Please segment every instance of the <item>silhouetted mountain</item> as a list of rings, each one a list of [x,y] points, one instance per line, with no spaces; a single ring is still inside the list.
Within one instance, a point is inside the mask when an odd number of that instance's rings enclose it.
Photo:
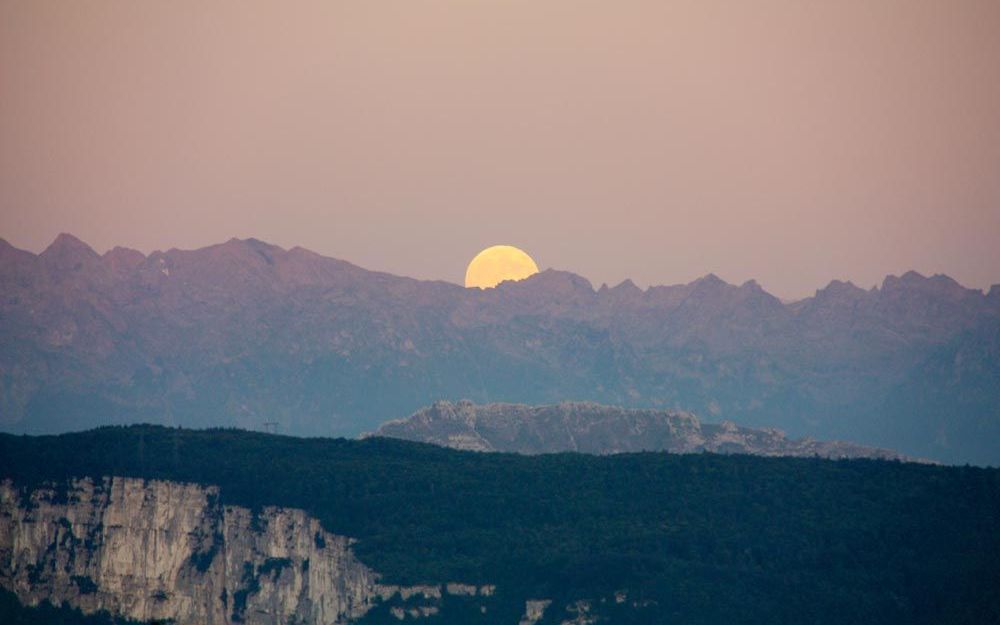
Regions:
[[[668,451],[674,453],[694,453],[705,452],[770,456],[891,459],[913,461],[890,450],[865,446],[843,441],[818,441],[811,439],[789,439],[781,430],[745,428],[728,421],[717,424],[703,423],[693,414],[682,411],[629,409],[584,402],[568,402],[542,406],[502,403],[479,405],[466,401],[456,403],[441,401],[419,411],[407,418],[386,422],[373,435],[430,443],[462,450],[532,454],[565,452],[569,451],[596,454],[610,454],[646,451]]]
[[[118,247],[101,256],[70,235],[62,235],[39,256],[0,243],[0,407],[6,430],[48,432],[135,421],[197,426],[230,425],[257,427],[274,420],[282,433],[354,435],[440,399],[548,403],[575,400],[648,408],[676,408],[745,425],[782,428],[792,436],[851,440],[945,461],[1000,462],[1000,366],[996,348],[1000,314],[1000,288],[984,293],[964,288],[945,276],[924,277],[911,272],[868,291],[837,281],[804,300],[785,305],[752,281],[736,287],[710,275],[688,284],[640,289],[630,283],[597,289],[573,273],[551,270],[486,291],[374,272],[298,248],[287,250],[256,240],[235,240],[197,250],[142,253]]]

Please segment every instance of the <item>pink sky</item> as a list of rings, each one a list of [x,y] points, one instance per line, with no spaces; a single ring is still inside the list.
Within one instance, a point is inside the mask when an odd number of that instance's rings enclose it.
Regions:
[[[676,283],[714,272],[733,283],[755,278],[776,295],[797,298],[838,277],[869,287],[890,272],[947,273],[970,287],[1000,283],[1000,4],[995,0],[777,2],[522,0],[248,2],[4,0],[0,2],[0,237],[37,252],[62,231],[72,232],[101,251],[118,244],[149,251],[254,236],[288,247],[300,245],[374,269],[461,283],[467,261],[481,248],[498,243],[518,244],[543,266],[574,270],[598,284],[630,277],[642,285]]]

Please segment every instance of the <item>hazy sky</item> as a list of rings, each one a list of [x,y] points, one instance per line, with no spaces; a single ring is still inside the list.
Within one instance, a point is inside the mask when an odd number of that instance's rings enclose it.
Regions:
[[[374,269],[462,283],[466,263],[484,246],[507,242],[527,249],[541,266],[574,270],[598,284],[630,277],[642,285],[682,282],[712,271],[737,284],[752,277],[781,297],[803,296],[836,277],[867,287],[905,269],[947,273],[971,287],[1000,282],[1000,1],[960,0],[732,2],[639,0],[378,0],[294,2],[0,0],[0,235],[19,247],[40,251],[61,231],[71,231],[101,251],[120,244],[144,250],[196,247],[240,236],[302,246]]]

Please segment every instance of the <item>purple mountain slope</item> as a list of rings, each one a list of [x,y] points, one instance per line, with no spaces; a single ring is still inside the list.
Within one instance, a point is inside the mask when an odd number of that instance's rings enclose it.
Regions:
[[[644,408],[678,408],[743,425],[779,427],[793,436],[851,440],[932,459],[1000,464],[1000,287],[987,293],[965,288],[945,276],[888,276],[881,287],[867,291],[837,280],[807,299],[785,305],[752,281],[736,287],[710,275],[688,284],[640,289],[630,282],[596,289],[580,275],[552,270],[486,291],[374,272],[299,248],[287,250],[256,240],[236,240],[196,250],[142,253],[118,247],[101,256],[71,235],[61,235],[38,256],[0,242],[0,424],[12,432],[66,431],[110,423],[145,421],[199,426],[226,425],[255,427],[272,420],[286,433],[352,436],[440,399],[545,403],[575,400]]]

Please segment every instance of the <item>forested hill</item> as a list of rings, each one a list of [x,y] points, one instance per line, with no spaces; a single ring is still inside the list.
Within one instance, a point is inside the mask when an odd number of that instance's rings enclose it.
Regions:
[[[0,436],[0,476],[24,488],[74,477],[129,476],[219,485],[223,502],[257,508],[268,505],[302,508],[319,518],[328,531],[358,538],[356,554],[393,582],[440,582],[457,579],[498,585],[498,599],[516,620],[525,598],[550,597],[558,607],[580,597],[598,602],[623,589],[645,607],[612,622],[759,623],[982,623],[1000,620],[1000,470],[876,461],[643,453],[602,457],[576,454],[526,456],[464,452],[398,440],[302,439],[231,430],[196,431],[132,425],[50,437]],[[491,622],[506,612],[502,607],[471,622]]]
[[[37,606],[27,606],[20,604],[15,594],[7,590],[0,588],[0,621],[5,625],[142,625],[137,622],[103,613],[84,615],[79,609],[75,609],[65,605],[56,607],[49,602],[44,602]]]

